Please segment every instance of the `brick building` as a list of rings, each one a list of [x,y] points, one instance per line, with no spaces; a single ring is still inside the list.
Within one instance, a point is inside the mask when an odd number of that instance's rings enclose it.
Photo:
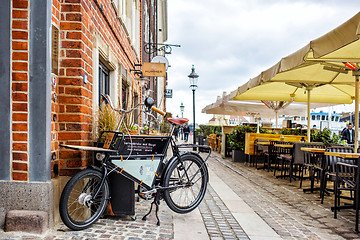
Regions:
[[[0,6],[0,77],[1,82],[0,95],[1,124],[0,131],[2,138],[0,146],[0,227],[4,224],[5,214],[12,209],[42,210],[48,212],[51,226],[57,219],[57,204],[61,190],[68,177],[91,163],[92,156],[82,152],[70,151],[58,148],[61,143],[84,145],[92,145],[94,140],[94,116],[98,108],[100,93],[108,93],[115,105],[127,108],[141,101],[143,89],[141,83],[131,69],[143,62],[144,34],[156,36],[151,41],[165,40],[157,36],[157,25],[145,28],[146,18],[158,21],[158,14],[143,15],[149,5],[158,7],[156,11],[166,12],[166,0],[158,0],[3,0]]]

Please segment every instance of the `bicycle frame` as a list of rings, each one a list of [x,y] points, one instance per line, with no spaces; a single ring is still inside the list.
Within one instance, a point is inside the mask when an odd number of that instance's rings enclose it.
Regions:
[[[153,154],[130,154],[127,152],[120,151],[115,154],[109,152],[103,161],[103,166],[106,170],[103,175],[106,176],[113,171],[121,174],[142,186],[149,191],[155,188],[158,190],[164,190],[174,188],[172,187],[166,187],[155,186],[156,182],[162,176],[166,169],[167,164],[168,164],[172,161],[179,161],[182,163],[181,151],[180,153],[179,148],[198,148],[201,152],[201,148],[205,148],[209,154],[202,165],[199,169],[191,179],[188,176],[186,170],[185,172],[187,179],[191,182],[195,178],[199,171],[203,168],[211,153],[211,149],[206,146],[201,146],[193,144],[189,144],[177,145],[171,136],[135,136],[123,135],[122,133],[112,132],[103,132],[98,139],[101,139],[104,133],[113,133],[112,138],[110,145],[111,148],[116,147],[122,148],[122,146],[117,146],[124,143],[126,141],[117,142],[118,137],[120,137],[116,135],[121,135],[122,139],[130,138],[134,141],[138,139],[143,140],[148,142],[154,140],[166,141],[166,142],[161,153]],[[142,159],[139,161],[153,161],[156,157],[158,160],[158,165],[154,174],[151,184],[149,184],[140,179],[136,178],[133,174],[122,167],[120,167],[115,163],[119,161],[123,162],[125,158],[127,162],[132,161],[138,159]],[[173,155],[167,162],[166,157],[166,153],[170,145],[172,149]],[[175,126],[173,126],[170,132],[172,133]],[[99,141],[97,145],[101,145]],[[102,187],[100,184],[99,189]]]
[[[73,145],[59,145],[73,150],[92,151],[96,153],[96,158],[101,164],[100,168],[94,165],[85,170],[81,171],[71,178],[65,186],[61,195],[59,207],[60,215],[65,225],[74,230],[82,230],[95,223],[104,212],[111,197],[110,184],[108,177],[112,172],[118,173],[138,184],[138,195],[146,200],[153,199],[149,212],[141,218],[145,221],[155,205],[155,214],[158,221],[156,225],[161,225],[158,215],[160,200],[164,200],[170,209],[175,212],[184,214],[193,211],[201,202],[205,195],[209,176],[206,163],[211,154],[211,148],[207,146],[201,146],[194,144],[187,144],[177,145],[172,136],[177,125],[185,124],[188,119],[180,119],[166,118],[166,113],[153,106],[154,102],[151,98],[147,97],[144,102],[129,110],[114,109],[108,96],[102,96],[114,111],[123,114],[117,126],[117,131],[106,131],[101,133],[98,139],[96,147]],[[153,116],[150,110],[164,116],[171,125],[168,135],[164,136],[142,135],[130,135],[127,125],[124,121],[126,114],[131,112],[144,104],[147,116]],[[73,206],[86,212],[89,208],[93,210],[90,215],[79,218],[79,212],[69,211]],[[208,153],[205,160],[199,155],[202,150]],[[172,156],[168,155],[169,146],[171,146]],[[90,179],[84,187],[83,179]],[[124,133],[119,131],[124,122]],[[193,150],[184,151],[187,147]],[[198,153],[194,152],[198,148]]]
[[[118,112],[122,115],[117,127],[117,131],[106,131],[102,132],[98,139],[96,148],[90,150],[101,154],[98,160],[102,161],[103,178],[93,197],[96,198],[104,184],[108,175],[112,172],[118,173],[137,183],[148,191],[153,192],[176,188],[180,186],[165,187],[161,186],[162,177],[165,172],[168,165],[173,161],[178,161],[183,164],[180,149],[185,148],[198,148],[199,151],[204,150],[209,153],[200,167],[190,180],[186,168],[184,173],[189,183],[193,182],[192,181],[205,165],[211,153],[211,148],[207,146],[202,146],[194,144],[187,144],[177,145],[172,137],[176,124],[171,122],[171,127],[168,135],[164,136],[125,135],[124,133],[118,132],[124,121],[126,114],[131,112],[142,105],[146,105],[146,99],[145,104],[141,103],[129,110],[115,109],[112,104],[109,96],[103,96],[106,102],[110,105],[113,110]],[[142,165],[136,164],[139,162],[151,161],[147,169],[153,168],[153,177],[145,180],[139,178],[135,171],[124,169],[124,159],[127,163],[134,161],[136,166],[142,175],[141,171]],[[170,145],[174,155],[167,161],[166,155]],[[76,148],[73,146],[63,145],[61,146],[79,150],[87,150],[80,147]],[[101,141],[106,136],[104,142]],[[143,146],[139,141],[143,141]],[[161,146],[156,148],[157,144]],[[130,144],[130,150],[128,147]],[[197,154],[193,152],[191,154]]]

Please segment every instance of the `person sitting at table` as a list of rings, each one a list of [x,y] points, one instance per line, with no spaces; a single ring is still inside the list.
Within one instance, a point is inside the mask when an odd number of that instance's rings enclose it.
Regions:
[[[342,132],[342,138],[340,139],[345,140],[346,140],[348,144],[353,144],[354,142],[355,132],[353,128],[352,130],[352,124],[350,123],[349,122],[348,126],[349,127]]]

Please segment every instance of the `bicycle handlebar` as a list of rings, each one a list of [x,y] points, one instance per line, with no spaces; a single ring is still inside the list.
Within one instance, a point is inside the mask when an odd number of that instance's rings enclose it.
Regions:
[[[154,106],[150,109],[153,110],[155,112],[156,112],[161,115],[164,116],[165,116],[166,113],[163,111],[159,109]]]
[[[101,101],[103,101],[107,104],[109,104],[111,108],[115,111],[122,113],[126,113],[130,112],[134,110],[140,105],[147,105],[147,104],[141,103],[136,106],[135,107],[128,110],[127,111],[122,109],[115,109],[114,105],[112,103],[110,98],[107,94],[105,95],[101,94]],[[151,109],[152,111],[156,112],[161,115],[163,116],[167,113],[159,109],[154,106],[152,106]],[[150,104],[153,104],[153,100],[151,98],[152,102],[150,100]],[[147,103],[148,98],[146,101],[145,99],[145,103]]]

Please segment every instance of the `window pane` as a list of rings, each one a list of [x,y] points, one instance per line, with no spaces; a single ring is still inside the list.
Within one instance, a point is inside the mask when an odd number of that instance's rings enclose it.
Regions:
[[[101,94],[108,94],[108,96],[110,92],[109,85],[109,71],[107,67],[103,65],[100,61],[99,64],[99,99],[99,103],[100,105]]]
[[[122,106],[123,104],[122,108],[126,110],[126,103],[127,97],[126,88],[124,85],[122,88]]]

